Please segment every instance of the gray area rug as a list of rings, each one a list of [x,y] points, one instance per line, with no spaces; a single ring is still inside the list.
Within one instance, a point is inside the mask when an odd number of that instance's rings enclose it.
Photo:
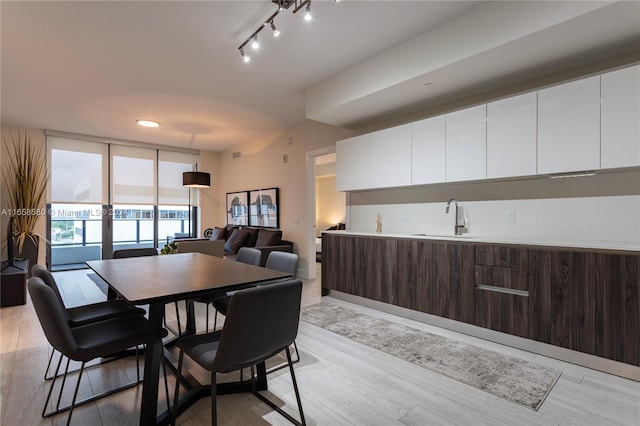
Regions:
[[[560,376],[560,371],[465,343],[357,312],[353,310],[325,302],[303,308],[301,315],[302,320],[357,342],[397,357],[514,403],[520,404],[534,410],[538,410]]]

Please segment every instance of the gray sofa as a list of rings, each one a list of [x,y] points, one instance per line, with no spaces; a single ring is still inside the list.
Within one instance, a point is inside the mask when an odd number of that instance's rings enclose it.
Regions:
[[[224,257],[228,259],[235,259],[238,251],[241,247],[250,247],[255,248],[261,251],[261,260],[260,265],[264,266],[270,252],[275,251],[293,252],[293,242],[282,239],[282,231],[278,229],[266,228],[257,228],[245,226],[240,227],[227,225],[226,227],[216,227],[212,230],[210,239],[187,239],[177,238],[174,240],[178,246],[185,241],[201,241],[200,245],[205,244],[209,241],[214,245],[217,252],[221,244],[220,240],[224,240]]]

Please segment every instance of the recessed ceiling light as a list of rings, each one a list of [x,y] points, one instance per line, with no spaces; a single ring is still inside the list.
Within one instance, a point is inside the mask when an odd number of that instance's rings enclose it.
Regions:
[[[160,123],[155,121],[149,120],[136,120],[137,124],[141,126],[146,127],[156,128],[160,126]]]

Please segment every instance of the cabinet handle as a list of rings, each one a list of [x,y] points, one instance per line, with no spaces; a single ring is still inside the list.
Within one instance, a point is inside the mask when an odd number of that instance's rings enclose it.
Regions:
[[[483,285],[478,285],[475,289],[486,291],[490,291],[509,294],[526,297],[530,296],[528,291],[500,287]]]

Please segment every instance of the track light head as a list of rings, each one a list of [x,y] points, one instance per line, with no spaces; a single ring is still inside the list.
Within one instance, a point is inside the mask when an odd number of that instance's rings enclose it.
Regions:
[[[253,49],[257,49],[261,46],[260,45],[257,38],[257,34],[256,34],[252,37],[251,42],[251,46]]]
[[[312,19],[310,3],[310,2],[306,4],[304,19],[307,21],[313,20]]]
[[[243,60],[245,63],[250,61],[250,57],[249,56],[245,54],[243,47],[239,48],[241,56],[243,57]]]
[[[273,21],[273,19],[270,23],[271,28],[273,31],[273,35],[274,37],[278,37],[280,34],[280,32],[276,27]]]

